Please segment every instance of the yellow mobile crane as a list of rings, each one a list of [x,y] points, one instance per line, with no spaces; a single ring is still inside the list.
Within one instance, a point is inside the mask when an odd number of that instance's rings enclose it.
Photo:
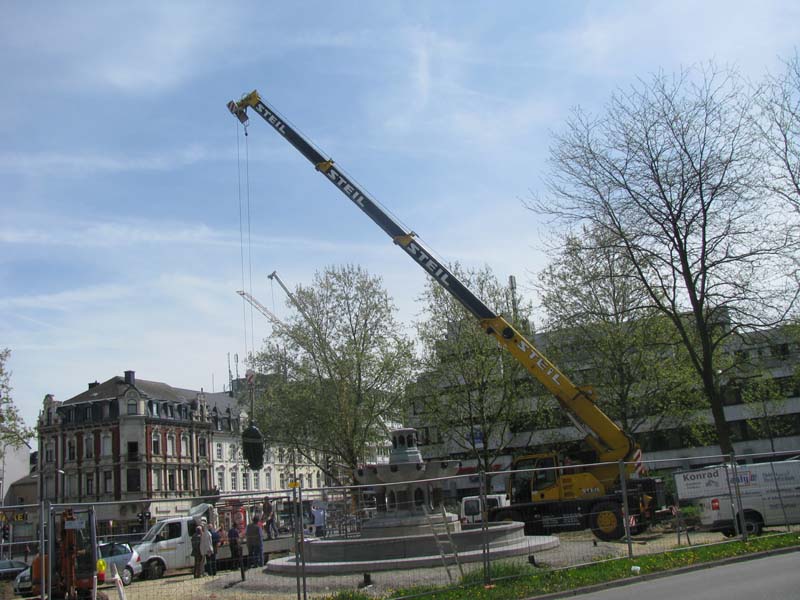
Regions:
[[[246,128],[249,121],[246,109],[252,109],[293,146],[321,173],[372,220],[399,246],[474,316],[482,329],[504,347],[553,395],[582,434],[592,460],[583,460],[585,466],[564,462],[555,452],[518,457],[511,466],[514,470],[527,469],[509,476],[509,498],[512,504],[488,515],[493,520],[513,519],[525,522],[527,532],[591,527],[596,536],[603,540],[618,539],[624,535],[623,506],[626,496],[629,509],[629,523],[636,523],[636,529],[642,529],[653,516],[654,480],[634,478],[634,460],[642,453],[630,436],[596,406],[590,390],[576,386],[531,343],[502,316],[495,313],[479,299],[408,230],[402,227],[328,157],[324,155],[263,100],[256,90],[226,105]]]

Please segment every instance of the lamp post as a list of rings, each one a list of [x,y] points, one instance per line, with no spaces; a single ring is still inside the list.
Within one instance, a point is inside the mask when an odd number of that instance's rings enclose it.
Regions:
[[[60,479],[61,483],[60,489],[62,494],[63,500],[66,501],[67,495],[65,487],[65,478],[66,472],[61,468],[56,468],[57,473],[61,475]]]

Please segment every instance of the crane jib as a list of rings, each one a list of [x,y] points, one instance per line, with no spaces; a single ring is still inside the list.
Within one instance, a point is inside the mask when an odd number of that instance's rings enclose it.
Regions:
[[[321,172],[346,196],[395,241],[404,238],[408,240],[404,243],[397,242],[427,273],[446,289],[475,316],[480,319],[495,318],[495,314],[467,288],[444,266],[433,257],[431,252],[427,250],[418,242],[411,239],[411,234],[397,223],[366,194],[335,167],[333,161],[327,159],[290,126],[286,123],[260,98],[253,106],[254,110],[316,167]]]

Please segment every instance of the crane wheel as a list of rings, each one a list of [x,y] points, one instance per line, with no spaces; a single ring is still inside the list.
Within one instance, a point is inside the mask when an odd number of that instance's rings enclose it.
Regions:
[[[621,508],[618,503],[610,501],[604,501],[596,504],[591,508],[590,522],[590,526],[594,535],[599,539],[605,541],[614,541],[622,538],[625,532]]]

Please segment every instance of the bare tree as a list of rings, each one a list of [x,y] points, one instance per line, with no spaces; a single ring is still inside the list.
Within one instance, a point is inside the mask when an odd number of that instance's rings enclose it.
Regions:
[[[400,420],[405,389],[413,370],[413,348],[395,317],[396,310],[378,277],[371,276],[359,266],[329,267],[316,275],[312,287],[297,287],[293,294],[304,310],[296,313],[288,320],[288,328],[276,328],[255,361],[259,371],[270,374],[268,389],[256,412],[268,443],[292,448],[340,483],[379,445],[386,440],[387,428]]]
[[[762,134],[762,141],[767,151],[770,168],[763,171],[766,176],[766,187],[783,199],[796,211],[800,211],[800,56],[795,52],[794,56],[786,62],[784,72],[777,76],[767,76],[763,87],[757,92],[761,111],[760,118],[757,123]]]
[[[729,367],[722,353],[725,342],[742,329],[772,326],[786,317],[798,290],[787,274],[791,269],[786,223],[778,202],[759,187],[759,171],[765,167],[752,117],[753,102],[735,73],[710,67],[687,70],[675,76],[658,74],[612,96],[604,115],[594,118],[577,109],[557,138],[551,152],[550,197],[531,201],[530,207],[574,224],[589,223],[603,233],[610,245],[627,255],[652,304],[671,321],[684,345],[710,405],[722,452],[732,451],[719,387]]]
[[[653,431],[668,422],[673,425],[686,421],[698,407],[697,379],[678,336],[669,321],[653,307],[647,291],[639,279],[628,255],[610,243],[603,232],[586,227],[580,235],[568,235],[548,266],[540,273],[537,287],[546,316],[548,355],[568,371],[571,364],[578,368],[570,375],[577,384],[593,386],[597,393],[597,404],[626,431],[633,434],[645,424]]]

